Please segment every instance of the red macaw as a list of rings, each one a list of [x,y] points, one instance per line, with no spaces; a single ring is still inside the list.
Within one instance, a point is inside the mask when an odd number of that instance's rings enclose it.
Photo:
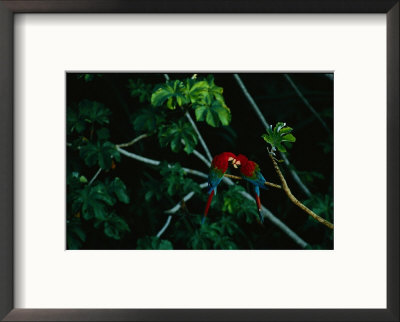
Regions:
[[[201,223],[202,225],[205,221],[213,197],[216,192],[216,188],[221,181],[224,175],[228,168],[230,162],[236,162],[236,155],[230,152],[225,152],[215,156],[212,161],[208,177],[208,185],[209,189],[208,192],[209,196]]]
[[[267,189],[265,185],[265,179],[261,173],[260,168],[258,164],[254,162],[249,160],[246,156],[240,154],[236,157],[236,161],[234,166],[240,165],[240,171],[242,178],[248,181],[253,185],[254,189],[256,202],[260,220],[262,224],[264,219],[261,213],[260,191],[260,187],[264,189]]]

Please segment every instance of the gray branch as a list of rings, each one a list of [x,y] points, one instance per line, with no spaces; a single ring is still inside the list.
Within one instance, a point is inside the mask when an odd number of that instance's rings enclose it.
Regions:
[[[99,168],[98,170],[89,182],[88,185],[90,186],[95,180],[101,172],[102,170],[102,168]]]
[[[164,211],[164,213],[169,214],[168,218],[167,218],[166,222],[159,232],[156,234],[157,238],[161,238],[160,237],[165,231],[169,225],[171,221],[172,217],[172,214],[176,213],[182,206],[183,201],[184,202],[186,202],[189,200],[194,196],[195,192],[193,191],[189,193],[183,198],[183,199],[172,208],[168,210]],[[204,187],[208,186],[208,183],[206,182],[201,184],[200,183],[200,188],[204,188]]]
[[[157,233],[156,237],[158,238],[162,237],[161,236],[165,231],[169,225],[171,221],[172,217],[172,215],[169,215],[164,225],[158,233]]]
[[[211,166],[211,162],[206,159],[206,157],[196,150],[193,150],[193,154],[197,157],[204,163],[209,167]]]
[[[288,74],[284,74],[285,79],[286,79],[295,91],[296,93],[303,102],[307,107],[321,123],[328,133],[330,134],[332,133],[330,129],[327,125],[326,123],[321,117],[311,104],[306,97],[305,97],[297,86],[292,79]]]
[[[181,207],[182,206],[182,202],[186,202],[192,198],[194,196],[195,192],[193,191],[191,191],[178,203],[172,208],[168,210],[164,211],[164,213],[169,214],[173,214],[177,212]],[[206,182],[199,185],[202,189],[208,186],[208,182]]]
[[[262,209],[263,215],[276,225],[291,238],[299,245],[304,248],[308,244],[303,240],[294,232],[287,226],[270,212],[268,209],[263,206]],[[116,149],[122,154],[128,157],[147,164],[158,166],[160,163],[160,161],[147,158],[127,151],[121,148]],[[194,175],[205,178],[208,178],[208,175],[205,173],[200,171],[187,168],[183,168],[185,172]],[[235,183],[227,177],[224,177],[223,181],[229,185],[233,185]],[[249,194],[243,190],[242,195],[249,199],[253,200],[253,197]],[[192,194],[190,198],[193,196]]]
[[[187,111],[186,110],[185,116],[188,120],[192,126],[197,135],[200,142],[209,160],[212,161],[212,156],[203,138],[189,112]],[[168,74],[164,74],[164,76],[167,81],[170,79]]]
[[[264,206],[263,205],[261,210],[263,217],[264,217],[268,219],[285,233],[295,242],[301,247],[305,249],[308,245],[308,243],[306,242],[292,230],[284,223],[279,219],[268,209]],[[241,193],[245,198],[251,200],[255,200],[253,199],[255,198],[245,191],[241,191]],[[229,185],[234,185],[234,182],[230,179],[226,177],[224,177],[223,181]]]
[[[185,114],[186,117],[192,126],[197,135],[200,142],[209,160],[212,161],[212,157],[210,152],[201,134],[198,129],[189,112],[187,111]]]
[[[127,151],[121,148],[117,147],[117,150],[122,154],[128,157],[147,164],[157,166],[161,163],[160,161],[144,157],[134,153],[130,152]],[[208,175],[202,172],[192,169],[183,167],[183,169],[186,173],[190,174],[204,178],[208,178]]]
[[[143,133],[145,134],[140,135],[129,142],[120,144],[115,145],[118,147],[128,147],[149,136],[147,133]]]
[[[237,82],[239,86],[248,100],[250,104],[253,108],[258,117],[265,128],[270,127],[269,123],[266,120],[261,112],[260,108],[258,106],[251,95],[248,91],[243,82],[238,74],[233,75]],[[311,197],[312,195],[308,188],[306,186],[302,181],[295,170],[290,167],[290,162],[285,154],[282,153],[282,158],[287,166],[288,166],[290,172],[293,178],[308,197]]]
[[[284,232],[300,246],[300,247],[304,248],[309,244],[302,239],[293,231],[285,224],[274,215],[270,210],[263,206],[262,207],[262,215],[269,220],[278,227]],[[208,167],[209,165],[207,161],[203,155],[197,151],[196,151],[195,155],[206,164],[207,164]],[[241,194],[246,198],[250,200],[254,200],[254,199],[250,194],[245,191],[242,191]],[[224,177],[223,180],[226,184],[230,185],[234,185],[234,183],[230,178]],[[174,210],[178,205],[173,208]],[[178,207],[177,210],[179,209]]]

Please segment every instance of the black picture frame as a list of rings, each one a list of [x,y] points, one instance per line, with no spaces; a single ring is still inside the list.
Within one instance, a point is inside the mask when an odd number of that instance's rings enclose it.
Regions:
[[[26,1],[14,0],[0,0],[0,317],[7,321],[399,321],[399,139],[399,0],[223,0],[96,0],[30,0]],[[13,203],[14,193],[13,122],[13,42],[14,16],[18,13],[385,13],[387,18],[387,309],[203,309],[14,309],[13,278]]]

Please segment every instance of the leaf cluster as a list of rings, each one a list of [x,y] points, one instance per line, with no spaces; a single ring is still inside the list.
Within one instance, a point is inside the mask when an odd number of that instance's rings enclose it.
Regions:
[[[198,137],[196,133],[190,123],[181,118],[176,122],[171,122],[160,127],[158,135],[159,141],[161,147],[165,147],[169,145],[172,151],[176,153],[180,152],[183,149],[188,154],[192,153],[194,149],[198,142]]]
[[[271,151],[274,152],[278,150],[281,152],[287,152],[286,148],[283,143],[291,142],[292,143],[296,141],[296,139],[291,133],[293,129],[290,127],[286,126],[286,123],[278,122],[273,129],[272,125],[266,129],[267,133],[262,135],[262,137],[271,147]]]
[[[212,127],[216,127],[229,125],[231,118],[231,113],[225,102],[223,95],[223,88],[216,85],[211,75],[206,78],[199,79],[195,78],[188,78],[184,80],[171,80],[157,86],[156,87],[151,97],[151,102],[153,106],[157,107],[165,105],[168,109],[173,110],[177,107],[187,107],[191,106],[194,109],[197,121],[204,121]]]
[[[171,242],[167,240],[156,238],[158,237],[152,236],[146,236],[138,239],[137,244],[137,249],[142,249],[161,250],[172,250],[173,246]]]
[[[138,97],[140,103],[150,102],[151,98],[152,90],[152,86],[153,85],[144,83],[142,79],[139,78],[135,80],[130,79],[128,80],[128,84],[127,86],[129,90],[132,97]]]
[[[82,220],[92,222],[95,228],[103,227],[105,236],[119,240],[125,232],[129,232],[130,228],[124,219],[115,213],[114,207],[117,202],[128,204],[130,199],[127,193],[126,186],[120,178],[116,177],[112,180],[107,179],[103,182],[99,181],[92,185],[88,184],[86,178],[78,173],[74,171],[67,181],[69,191],[68,196],[69,209],[68,216],[70,219],[67,226],[71,243],[68,248],[74,249],[80,246],[84,242],[86,237],[82,227]]]
[[[102,125],[109,124],[109,117],[111,113],[109,109],[102,104],[96,101],[82,100],[77,105],[75,108],[67,108],[67,127],[68,133],[76,132],[79,133],[83,133],[88,126],[94,124]]]

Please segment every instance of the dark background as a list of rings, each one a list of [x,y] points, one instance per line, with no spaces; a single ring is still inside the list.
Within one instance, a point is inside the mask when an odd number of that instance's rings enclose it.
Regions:
[[[285,122],[294,129],[293,133],[297,140],[288,150],[287,157],[313,195],[313,199],[308,198],[293,179],[284,163],[280,165],[293,194],[301,201],[323,217],[333,222],[333,74],[309,73],[297,73],[289,74],[297,87],[327,124],[329,131],[325,129],[300,98],[290,84],[281,73],[245,73],[240,75],[249,92],[257,103],[268,123]],[[215,79],[215,84],[223,88],[225,101],[232,113],[232,120],[229,126],[214,128],[203,122],[196,122],[213,156],[225,151],[245,154],[252,160],[258,163],[266,180],[280,184],[267,153],[267,144],[261,137],[266,131],[231,73],[211,73],[198,74],[199,78],[212,74]],[[146,179],[145,172],[156,179],[160,177],[157,170],[143,163],[121,156],[121,160],[113,171],[111,175],[120,177],[126,185],[131,201],[128,205],[116,204],[117,212],[122,214],[131,229],[121,240],[110,239],[97,229],[86,223],[84,225],[87,237],[82,249],[136,249],[138,238],[155,235],[163,226],[167,216],[162,212],[175,204],[155,203],[146,203],[144,199],[145,191],[143,184]],[[147,105],[140,102],[138,97],[132,97],[127,86],[129,79],[135,80],[139,78],[146,84],[154,85],[165,82],[163,74],[103,73],[89,81],[74,73],[67,73],[67,106],[85,99],[101,102],[112,111],[109,128],[111,136],[110,141],[116,144],[129,141],[140,134],[131,126],[135,111]],[[333,232],[313,219],[293,204],[282,191],[271,188],[261,192],[261,203],[315,249],[333,249]],[[297,249],[300,247],[266,219],[264,230],[255,223],[240,226],[252,241],[252,247],[239,241],[238,249]],[[155,135],[140,142],[126,150],[157,160],[165,160],[171,163],[178,162],[183,166],[208,172],[207,166],[195,157],[182,152],[177,154],[166,148],[161,148]],[[187,211],[198,216],[204,211],[205,199],[194,197],[187,204]],[[179,214],[173,217],[171,225],[161,238],[169,240],[174,239],[174,230],[183,228],[173,227],[173,222],[180,220]],[[67,149],[68,171],[79,163],[79,155]],[[89,169],[82,164],[79,168],[87,178],[91,178],[97,170],[96,166]],[[189,73],[168,73],[170,79],[181,79],[190,78],[194,72]],[[171,241],[176,249],[187,249],[185,243]],[[181,111],[167,111],[172,118]],[[209,221],[215,215],[211,208]],[[199,143],[195,149],[203,151]],[[192,177],[199,183],[206,181]],[[111,174],[103,172],[103,177]]]

